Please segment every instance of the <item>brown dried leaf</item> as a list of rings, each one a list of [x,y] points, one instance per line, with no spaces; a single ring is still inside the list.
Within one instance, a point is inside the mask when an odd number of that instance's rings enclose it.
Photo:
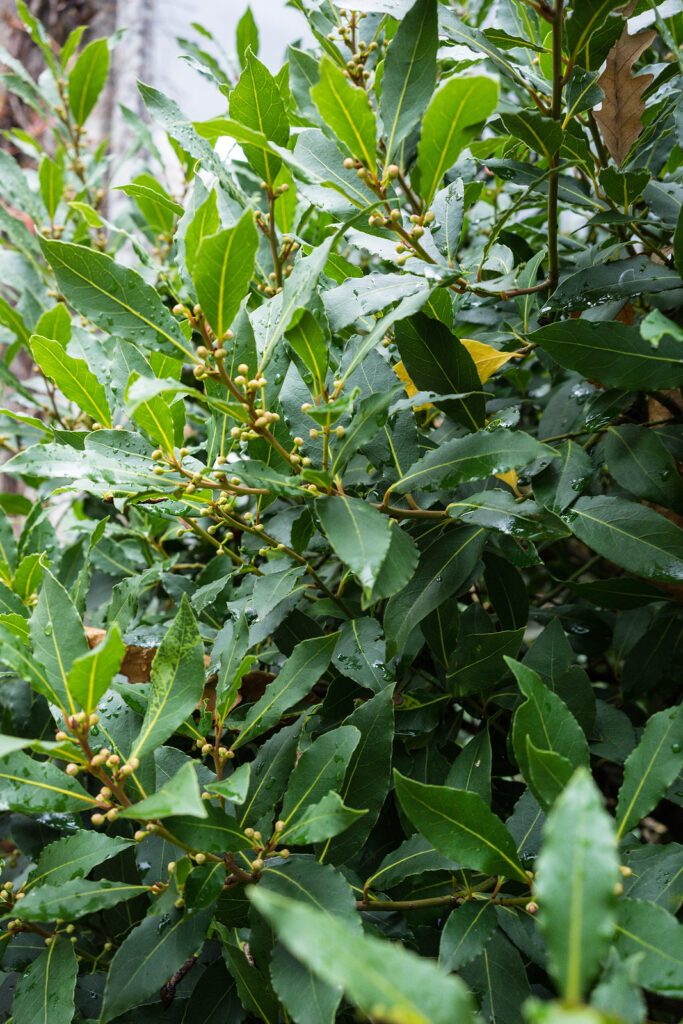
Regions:
[[[634,63],[652,42],[657,33],[652,28],[630,36],[626,25],[622,34],[607,56],[605,69],[597,83],[604,93],[601,109],[595,112],[595,118],[599,125],[603,139],[611,156],[620,165],[643,129],[642,118],[646,106],[641,96],[653,79],[652,73],[632,76],[631,71]]]

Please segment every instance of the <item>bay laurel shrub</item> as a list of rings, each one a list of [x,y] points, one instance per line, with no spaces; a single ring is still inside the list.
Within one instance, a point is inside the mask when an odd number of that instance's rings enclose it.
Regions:
[[[83,43],[78,29],[59,53],[22,2],[17,10],[46,64],[37,82],[5,51],[5,84],[46,126],[37,139],[15,130],[0,157],[3,472],[24,487],[3,494],[0,530],[0,768],[2,816],[1,1012],[13,1024],[375,1021],[379,1024],[636,1024],[677,1021],[683,987],[681,801],[682,536],[683,220],[680,12],[670,1],[558,0],[355,0],[355,10],[323,0],[291,0],[308,21],[308,35],[274,76],[258,58],[258,32],[249,11],[239,23],[235,58],[227,65],[204,33],[187,43],[187,61],[215,84],[219,117],[192,124],[172,99],[141,83],[148,120],[124,108],[136,145],[125,157],[88,138],[88,119],[105,83],[113,39]]]

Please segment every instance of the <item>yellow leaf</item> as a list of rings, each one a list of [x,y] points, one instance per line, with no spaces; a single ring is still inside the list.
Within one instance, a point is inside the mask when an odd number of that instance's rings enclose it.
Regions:
[[[461,342],[465,347],[474,361],[481,383],[485,383],[492,374],[512,358],[519,358],[519,353],[502,352],[484,343],[471,339],[461,339]]]
[[[510,486],[515,492],[518,497],[523,497],[518,487],[518,478],[515,469],[513,469],[501,474],[496,474],[497,478]]]
[[[417,387],[415,386],[406,369],[403,362],[398,362],[393,367],[394,371],[398,377],[404,384],[408,397],[413,397],[418,391]],[[428,403],[414,408],[418,411],[434,408],[432,403]]]

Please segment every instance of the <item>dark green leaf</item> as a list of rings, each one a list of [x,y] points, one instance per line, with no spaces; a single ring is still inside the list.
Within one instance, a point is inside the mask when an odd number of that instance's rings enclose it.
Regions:
[[[367,502],[343,496],[320,498],[316,503],[316,511],[325,532],[333,548],[342,561],[357,575],[366,592],[370,592],[377,579],[391,541],[391,530],[388,518],[382,515]]]
[[[72,945],[64,938],[55,938],[49,945],[30,965],[18,982],[12,1006],[12,1020],[17,1024],[70,1024],[74,1014],[74,991],[78,970],[76,955]]]
[[[28,893],[24,899],[18,904],[14,911],[17,916],[28,921],[51,921],[57,918],[72,919],[100,910],[115,906],[119,902],[128,900],[149,891],[147,886],[107,880],[91,881],[81,878],[76,878],[58,885],[42,884]]]
[[[633,424],[623,424],[610,428],[607,434],[606,459],[610,473],[619,484],[637,497],[671,508],[680,508],[683,504],[683,485],[678,474],[675,461],[669,451],[658,437],[656,431]]]
[[[179,611],[158,649],[152,665],[150,698],[140,731],[132,746],[129,759],[138,758],[161,745],[196,707],[202,695],[205,675],[202,643],[194,616],[186,597],[183,597]]]
[[[91,651],[74,659],[66,679],[67,691],[87,714],[92,714],[111,684],[112,680],[119,670],[126,651],[118,626],[114,625],[105,638]]]
[[[616,815],[618,838],[622,837],[659,803],[683,766],[683,707],[679,706],[656,713],[648,721],[639,744],[626,760],[624,767],[624,779],[619,794]]]
[[[406,778],[395,770],[394,777],[397,796],[405,813],[422,834],[442,853],[466,867],[491,874],[499,874],[528,882],[527,877],[517,856],[514,840],[503,824],[476,793],[439,786],[424,785]]]
[[[617,952],[624,958],[640,953],[635,970],[637,982],[646,989],[674,998],[683,998],[683,926],[662,907],[641,900],[622,898],[619,903],[616,944]]]
[[[612,496],[582,497],[574,506],[563,513],[562,517],[575,535],[599,554],[631,572],[657,582],[680,582],[683,578],[683,530],[647,507]]]
[[[437,13],[435,0],[417,0],[401,21],[399,27],[390,44],[384,62],[380,111],[386,136],[386,161],[390,163],[399,144],[419,122],[427,107],[436,82],[436,54],[438,43]]]
[[[100,1020],[104,1024],[128,1009],[146,1001],[161,988],[185,962],[201,948],[211,916],[211,909],[185,917],[178,910],[172,909],[161,916],[148,916],[131,930],[115,954],[108,974]]]
[[[536,748],[530,736],[526,736],[526,759],[529,775],[527,780],[530,789],[541,807],[547,812],[554,802],[558,795],[562,792],[572,775],[574,770],[572,763],[565,757],[554,751]]]
[[[163,818],[173,815],[182,815],[207,818],[206,803],[202,800],[195,768],[192,762],[186,762],[171,779],[159,788],[157,792],[119,812],[119,817],[139,820]]]
[[[79,877],[85,877],[92,868],[132,845],[134,841],[121,838],[112,837],[93,831],[81,831],[45,846],[28,880],[27,888],[47,883],[54,886]]]
[[[679,386],[683,381],[683,346],[668,336],[655,349],[642,338],[637,328],[629,327],[615,321],[595,322],[571,319],[547,325],[532,333],[529,337],[538,344],[558,363],[606,386],[639,389]],[[635,283],[630,281],[628,295],[633,293]]]

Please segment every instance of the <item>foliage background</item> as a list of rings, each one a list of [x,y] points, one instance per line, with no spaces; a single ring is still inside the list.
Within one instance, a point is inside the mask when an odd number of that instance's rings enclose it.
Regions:
[[[1,293],[4,471],[21,479],[37,500],[4,493],[0,523],[0,777],[3,783],[3,1014],[14,1021],[345,1021],[359,1014],[396,1024],[466,1021],[675,1021],[682,984],[680,803],[681,487],[681,215],[680,12],[675,4],[503,0],[452,5],[429,0],[355,0],[360,12],[299,0],[317,49],[293,48],[275,77],[258,59],[258,29],[247,11],[228,64],[201,31],[187,46],[190,64],[214,82],[226,115],[193,124],[169,98],[141,84],[149,115],[167,135],[182,173],[180,186],[144,120],[123,111],[136,136],[131,179],[111,205],[112,154],[87,135],[118,36],[85,44],[78,29],[59,52],[22,2],[17,9],[47,66],[37,81],[7,52],[5,85],[50,126],[43,142],[15,129],[10,139],[26,167],[1,152]],[[29,381],[14,374],[22,350],[36,363]]]

